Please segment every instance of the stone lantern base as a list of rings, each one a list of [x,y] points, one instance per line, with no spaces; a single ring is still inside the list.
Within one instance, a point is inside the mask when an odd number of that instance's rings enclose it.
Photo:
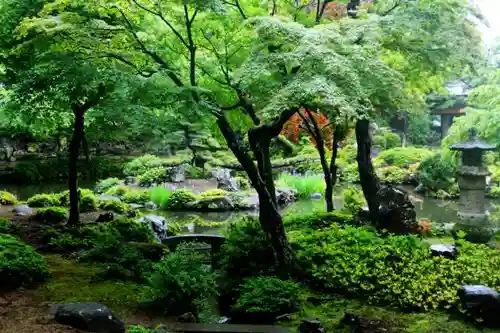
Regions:
[[[489,221],[489,217],[487,213],[479,214],[458,212],[458,221],[454,227],[454,233],[460,230],[466,233],[465,240],[476,243],[485,243],[489,242],[492,238],[494,234],[494,227],[493,222]]]

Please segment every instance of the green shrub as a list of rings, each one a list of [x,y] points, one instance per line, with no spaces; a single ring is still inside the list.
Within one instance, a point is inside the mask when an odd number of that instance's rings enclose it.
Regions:
[[[316,193],[323,193],[326,187],[324,179],[322,175],[297,176],[286,173],[283,173],[279,175],[277,182],[278,185],[292,188],[296,190],[299,198],[309,198],[311,194]]]
[[[98,206],[100,210],[107,211],[111,211],[119,214],[123,214],[129,211],[129,206],[125,203],[122,202],[118,200],[100,200]]]
[[[189,179],[200,179],[204,178],[204,176],[203,169],[199,167],[192,165],[190,165],[186,168],[185,173],[186,177]]]
[[[107,224],[107,227],[115,229],[120,235],[123,238],[124,242],[131,242],[129,241],[138,242],[151,242],[156,238],[153,231],[148,224],[138,222],[133,219],[125,218],[121,218],[111,222]]]
[[[79,208],[81,213],[92,212],[97,211],[97,200],[95,196],[96,195],[86,195],[81,197],[80,202]]]
[[[163,209],[166,209],[169,200],[172,195],[173,191],[169,189],[162,187],[156,187],[151,190],[151,200],[159,207]]]
[[[163,166],[163,162],[161,158],[153,155],[145,155],[134,159],[126,164],[123,171],[126,176],[137,176],[146,172],[152,168],[157,168]]]
[[[153,271],[149,279],[148,278],[150,287],[145,296],[145,301],[150,304],[160,306],[164,309],[178,313],[184,313],[188,311],[196,312],[200,303],[205,301],[207,297],[217,296],[218,292],[215,274],[210,271],[210,267],[202,262],[201,257],[192,251],[183,250],[168,254],[159,262],[153,265]]]
[[[402,146],[401,145],[401,139],[399,135],[395,133],[389,132],[387,132],[383,134],[384,139],[385,137],[386,145],[386,149],[390,149],[398,147]]]
[[[333,212],[318,212],[307,214],[295,214],[289,215],[284,217],[284,223],[286,230],[309,229],[316,230],[324,228],[328,228],[331,224],[340,224],[338,225],[350,224],[353,222],[353,218],[351,214],[335,211]]]
[[[500,166],[496,165],[489,165],[488,168],[491,173],[490,179],[491,183],[497,186],[500,186]]]
[[[386,164],[390,165],[394,165],[400,167],[404,167],[408,165],[423,161],[426,158],[434,154],[428,149],[422,148],[408,147],[404,148],[400,147],[386,150],[380,153],[379,156]]]
[[[500,186],[496,186],[492,188],[491,188],[488,193],[488,196],[494,198],[499,198],[500,196]]]
[[[64,206],[69,206],[70,202],[70,199],[69,190],[68,190],[61,192],[58,194],[60,202],[59,205]],[[92,190],[88,189],[80,189],[79,187],[78,191],[79,191],[80,200],[85,196],[94,196],[94,192]]]
[[[380,303],[392,304],[405,308],[447,308],[458,304],[457,290],[463,284],[482,284],[490,286],[498,286],[500,282],[500,252],[483,245],[478,245],[459,240],[458,245],[459,255],[454,261],[443,257],[431,257],[428,245],[414,236],[391,236],[381,237],[377,234],[364,229],[347,226],[342,228],[334,225],[332,227],[310,233],[293,231],[288,234],[301,267],[308,277],[308,282],[323,290],[345,293]]]
[[[121,183],[120,179],[116,178],[108,178],[103,180],[102,180],[96,185],[95,190],[98,193],[102,193],[113,187],[118,185]]]
[[[4,218],[0,218],[0,234],[7,234],[11,232],[12,222],[9,220]]]
[[[5,290],[11,290],[22,286],[31,287],[46,280],[48,276],[48,268],[42,257],[32,247],[27,245],[13,236],[5,235],[0,235],[0,289]]]
[[[0,191],[0,204],[3,205],[13,205],[17,204],[18,200],[17,200],[16,196],[9,192],[5,191]]]
[[[213,189],[215,190],[210,190],[202,193],[199,195],[203,198],[212,197],[223,197],[227,195],[227,192],[221,189]]]
[[[250,188],[250,184],[248,178],[246,177],[236,176],[238,177],[234,177],[238,184],[241,190],[249,190]]]
[[[60,196],[58,194],[52,193],[50,194],[38,194],[31,197],[27,200],[27,205],[31,207],[47,207],[60,206],[61,204]]]
[[[377,174],[382,182],[384,183],[397,184],[401,184],[407,181],[410,175],[410,173],[408,170],[392,165],[377,169]]]
[[[357,214],[366,205],[366,201],[364,197],[363,192],[358,189],[353,187],[345,188],[343,192],[344,201],[343,206],[343,210],[344,210],[353,214]]]
[[[250,314],[260,313],[265,314],[271,314],[275,317],[284,314],[292,313],[298,311],[300,307],[300,289],[298,284],[293,281],[285,281],[275,277],[253,277],[245,280],[240,289],[240,295],[237,300],[236,304],[234,308],[237,311]]]
[[[166,208],[172,210],[181,210],[186,208],[188,203],[192,202],[197,200],[197,196],[190,191],[185,189],[180,189],[178,190],[174,190],[167,201]]]
[[[384,136],[380,135],[375,135],[372,140],[372,141],[373,146],[379,146],[383,149],[385,149],[387,144],[386,138]]]
[[[151,194],[149,190],[132,190],[128,192],[123,196],[123,201],[127,203],[145,204],[145,203],[150,201],[151,197]]]
[[[138,176],[137,179],[139,186],[147,187],[152,185],[155,184],[159,184],[163,183],[167,181],[167,175],[165,169],[166,168],[161,167],[160,168],[156,168],[150,169],[143,173]]]
[[[457,160],[451,156],[438,153],[428,157],[421,162],[417,170],[416,175],[417,179],[424,187],[427,191],[449,190],[455,182],[455,176],[458,170],[458,160]]]
[[[341,179],[346,182],[351,183],[357,183],[360,181],[359,176],[358,166],[357,163],[351,163],[342,169],[341,174]]]
[[[275,270],[274,256],[273,251],[265,234],[257,218],[247,216],[239,219],[230,224],[224,232],[226,239],[221,248],[220,257],[220,266],[223,273],[227,276],[227,280],[239,284],[244,278],[248,277],[273,274]]]
[[[112,187],[105,191],[104,194],[110,196],[122,197],[131,190],[130,189],[130,188],[124,185],[119,185]]]
[[[66,209],[62,207],[47,207],[45,208],[40,208],[37,210],[35,218],[39,221],[43,222],[44,223],[56,224],[61,222],[68,218],[68,213]]]

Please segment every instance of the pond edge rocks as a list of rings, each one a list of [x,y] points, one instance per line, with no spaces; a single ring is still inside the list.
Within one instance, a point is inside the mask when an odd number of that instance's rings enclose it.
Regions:
[[[55,319],[58,323],[91,332],[106,333],[125,333],[125,326],[123,322],[112,314],[109,308],[102,304],[96,303],[72,303],[68,304],[55,305],[52,310],[55,312]]]

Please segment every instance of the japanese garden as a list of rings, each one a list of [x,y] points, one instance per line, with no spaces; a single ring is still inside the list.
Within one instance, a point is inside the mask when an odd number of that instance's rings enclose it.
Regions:
[[[487,43],[478,27],[489,23],[472,0],[0,0],[0,333],[55,332],[161,333],[170,332],[373,332],[444,333],[499,332],[500,321],[500,43]]]

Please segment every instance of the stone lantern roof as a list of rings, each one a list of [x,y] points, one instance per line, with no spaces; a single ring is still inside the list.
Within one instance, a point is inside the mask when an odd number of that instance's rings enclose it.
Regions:
[[[475,150],[486,151],[494,150],[498,147],[495,145],[491,145],[486,142],[481,140],[477,137],[477,133],[476,129],[472,128],[469,131],[469,136],[468,140],[449,146],[450,150],[465,151]]]

